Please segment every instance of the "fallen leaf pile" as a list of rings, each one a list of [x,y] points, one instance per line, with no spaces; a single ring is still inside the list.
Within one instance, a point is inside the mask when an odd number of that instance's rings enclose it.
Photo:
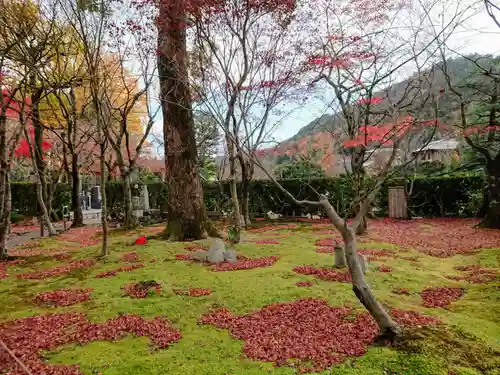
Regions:
[[[14,233],[23,233],[36,231],[40,231],[40,226],[36,225],[25,225],[15,224],[11,224],[11,232]]]
[[[321,223],[313,224],[312,223],[311,228],[331,228],[332,226],[333,225],[329,222],[327,223]]]
[[[392,268],[385,265],[380,265],[378,268],[379,271],[381,272],[388,273],[392,272]]]
[[[389,218],[371,221],[369,225],[369,237],[374,240],[399,245],[406,247],[415,249],[426,254],[437,257],[448,257],[459,254],[465,255],[474,254],[478,249],[485,248],[496,248],[500,247],[500,237],[498,231],[473,227],[477,222],[470,219],[451,219],[445,218],[439,219],[393,220]]]
[[[213,266],[212,270],[216,272],[232,271],[252,269],[256,268],[269,267],[273,265],[279,258],[278,256],[266,256],[268,257],[256,258],[247,258],[239,259],[235,264],[229,263],[223,263]]]
[[[133,263],[135,262],[139,262],[139,257],[137,253],[135,252],[131,252],[123,254],[122,259],[125,262]]]
[[[212,290],[207,288],[190,288],[186,290],[182,289],[174,289],[173,292],[178,295],[184,295],[192,297],[198,297],[202,296],[211,295],[212,294]]]
[[[21,259],[16,259],[18,260],[12,260],[1,262],[0,263],[0,279],[3,279],[8,277],[7,267],[10,266],[19,265],[25,263],[25,260]]]
[[[326,253],[333,254],[334,252],[334,248],[332,247],[316,247],[314,251],[318,253]]]
[[[262,239],[254,241],[255,244],[279,244],[281,243],[277,240],[273,239]]]
[[[338,231],[332,230],[320,230],[312,232],[316,235],[324,235],[331,234],[335,235],[336,233],[338,236]]]
[[[94,237],[101,232],[99,228],[95,226],[86,226],[79,228],[72,228],[57,236],[56,239],[62,241],[70,242],[74,242],[79,244],[84,247],[96,245],[101,243],[101,239]]]
[[[54,259],[60,261],[65,261],[71,259],[72,255],[73,254],[63,253],[58,253],[53,256]]]
[[[434,287],[436,288],[429,288],[424,290],[420,293],[423,301],[423,305],[430,308],[437,307],[449,307],[452,302],[457,300],[461,298],[466,290],[462,288]]]
[[[64,313],[60,314],[50,314],[17,319],[13,321],[0,324],[0,338],[13,353],[18,358],[22,361],[33,374],[62,375],[83,375],[77,365],[54,365],[45,363],[41,356],[43,351],[52,350],[62,345],[77,343],[81,345],[96,341],[115,341],[130,333],[139,336],[145,336],[150,338],[153,344],[160,348],[167,348],[170,344],[180,340],[181,335],[178,330],[170,326],[169,321],[159,316],[148,321],[139,316],[126,314],[110,319],[103,323],[96,324],[89,322],[84,314],[78,313]],[[22,375],[26,374],[3,349],[0,353],[0,373],[4,371],[10,375]]]
[[[266,306],[259,311],[243,316],[235,316],[226,308],[217,309],[202,316],[199,323],[213,325],[222,329],[229,329],[232,336],[245,341],[243,350],[248,358],[261,361],[272,362],[279,366],[290,365],[299,365],[299,372],[322,371],[335,364],[341,363],[348,357],[357,357],[366,353],[367,346],[373,342],[377,335],[378,329],[377,325],[368,313],[356,314],[350,309],[345,307],[336,308],[330,307],[326,301],[317,299],[307,298],[288,303],[275,304]],[[423,317],[415,313],[396,311],[395,318],[397,322],[407,325],[435,324],[435,319],[428,317]],[[312,366],[307,365],[312,362]]]
[[[122,287],[123,294],[129,296],[133,298],[144,298],[148,296],[152,292],[159,294],[161,290],[161,285],[153,280],[149,281],[143,281],[136,283],[131,283],[127,284]]]
[[[483,268],[478,265],[471,265],[467,266],[459,266],[454,268],[457,270],[467,272],[467,275],[455,276],[447,276],[447,278],[458,281],[466,281],[474,284],[494,282],[500,278],[500,272],[494,269]]]
[[[18,257],[43,256],[58,256],[64,254],[68,252],[77,250],[77,247],[60,247],[56,249],[41,248],[38,243],[32,242],[34,243],[30,243],[20,246],[18,246],[9,251],[9,255]]]
[[[95,264],[95,260],[91,259],[84,260],[80,260],[71,262],[64,265],[44,270],[20,274],[16,276],[22,279],[43,279],[68,273],[76,269],[82,269],[91,267]]]
[[[201,251],[205,251],[209,249],[203,246],[199,245],[194,244],[196,245],[189,245],[184,247],[185,252],[186,251],[192,252]]]
[[[310,287],[314,285],[313,282],[309,281],[300,281],[302,282],[298,282],[297,281],[296,286],[301,287]]]
[[[225,262],[218,264],[210,266],[213,271],[218,272],[233,271],[250,269],[257,268],[268,267],[273,265],[279,258],[278,256],[270,256],[259,258],[249,258],[238,254],[236,263],[231,263]],[[199,262],[199,260],[195,258],[190,254],[176,254],[175,257],[177,260]]]
[[[107,271],[100,273],[95,276],[97,278],[102,278],[116,276],[117,273],[122,272],[126,272],[135,270],[144,267],[144,263],[138,263],[131,265],[123,266],[113,270]]]
[[[337,243],[338,242],[334,238],[328,237],[330,238],[326,238],[320,239],[315,242],[315,246],[320,247],[332,247],[336,245]]]
[[[277,230],[292,229],[298,228],[296,224],[281,224],[279,225],[275,225],[265,226],[248,230],[248,232],[253,233],[260,233]]]
[[[305,275],[312,275],[319,279],[327,281],[333,281],[346,283],[350,283],[352,279],[348,272],[343,273],[326,267],[320,268],[316,268],[312,266],[298,266],[293,269],[294,272]]]
[[[92,289],[86,288],[88,289],[62,289],[54,291],[42,293],[37,295],[35,299],[35,303],[44,306],[68,306],[82,302],[90,299]]]
[[[392,309],[391,314],[395,321],[399,324],[406,327],[414,327],[430,325],[436,325],[440,323],[440,320],[436,317],[425,315],[420,314],[415,311],[407,311],[399,309]]]

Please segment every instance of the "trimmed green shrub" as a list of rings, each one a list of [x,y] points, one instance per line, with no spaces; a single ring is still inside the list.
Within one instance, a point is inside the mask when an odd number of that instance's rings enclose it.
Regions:
[[[388,181],[383,185],[373,204],[378,208],[378,215],[387,216],[388,196],[388,187],[398,185],[405,185],[411,193],[408,204],[411,215],[426,217],[470,217],[475,215],[481,204],[484,181],[484,175],[457,175],[449,176],[418,178],[412,180],[396,179]],[[345,175],[334,178],[312,179],[307,182],[300,180],[280,180],[282,186],[300,200],[317,200],[317,193],[327,193],[332,204],[342,216],[349,216],[349,211],[354,194],[351,182]],[[252,217],[263,217],[269,210],[286,216],[299,215],[307,212],[307,208],[294,205],[270,180],[251,181],[249,188],[249,208]],[[31,183],[11,183],[13,211],[29,216],[36,216],[38,207],[36,196],[35,185]],[[225,182],[204,184],[205,203],[208,211],[230,211],[230,184]],[[123,210],[123,190],[121,181],[114,181],[107,184],[106,192],[108,208],[111,215],[117,215]],[[162,183],[149,183],[148,187],[150,207],[165,211],[165,205],[169,187]],[[63,205],[71,206],[71,190],[68,184],[58,184],[55,188],[54,197],[52,203],[53,209],[59,216]],[[135,188],[133,194],[138,195]],[[372,182],[367,180],[367,185]]]

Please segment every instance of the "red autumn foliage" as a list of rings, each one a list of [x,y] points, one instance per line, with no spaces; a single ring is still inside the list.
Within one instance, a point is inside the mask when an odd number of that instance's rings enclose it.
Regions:
[[[38,243],[34,242],[35,243],[29,243],[24,245],[18,246],[8,252],[10,255],[18,257],[41,256],[54,256],[77,250],[77,247],[59,247],[56,249],[51,249],[41,248]]]
[[[301,287],[310,287],[314,285],[313,282],[309,281],[300,281],[302,282],[298,282],[297,281],[296,286]]]
[[[211,295],[212,294],[212,290],[207,288],[189,288],[188,290],[176,289],[173,290],[174,293],[178,295],[183,295],[193,297],[198,297],[202,296]]]
[[[406,311],[398,309],[392,309],[391,314],[397,323],[403,326],[410,327],[430,325],[436,325],[440,323],[440,320],[436,317],[425,315],[420,314],[415,311]]]
[[[138,264],[129,265],[120,267],[114,270],[107,271],[100,273],[95,276],[97,278],[102,278],[116,276],[117,273],[122,272],[126,272],[131,271],[145,267],[143,263],[136,263]]]
[[[73,228],[57,236],[56,239],[63,241],[70,242],[75,242],[85,247],[90,246],[96,245],[101,243],[101,239],[94,237],[100,232],[99,228],[92,226],[87,226],[85,227],[77,228]]]
[[[154,281],[144,281],[137,283],[131,283],[127,284],[122,287],[123,294],[131,297],[132,298],[144,298],[152,291],[156,293],[160,293],[161,289],[161,285]]]
[[[269,257],[256,258],[252,259],[248,258],[240,259],[234,264],[228,263],[223,263],[213,266],[212,270],[216,272],[235,271],[240,270],[244,270],[256,268],[269,267],[273,265],[280,257],[274,256],[267,256]]]
[[[129,252],[131,253],[127,253],[123,254],[122,259],[125,262],[133,263],[135,262],[139,262],[139,258],[137,253],[135,252]]]
[[[203,246],[199,245],[194,244],[196,245],[189,245],[184,247],[185,252],[186,251],[192,252],[201,251],[205,251],[209,249]]]
[[[425,307],[441,307],[445,308],[450,306],[451,302],[455,301],[461,298],[465,291],[463,288],[456,288],[438,287],[433,288],[429,288],[424,290],[420,293]]]
[[[53,257],[54,259],[59,261],[68,260],[72,257],[72,254],[64,253],[58,253],[60,254],[55,254]]]
[[[457,270],[467,272],[467,274],[463,276],[448,276],[448,278],[453,280],[460,281],[466,281],[470,283],[476,284],[494,282],[500,278],[500,272],[494,269],[483,268],[479,265],[471,265],[467,266],[458,266],[454,268]]]
[[[322,247],[331,247],[335,246],[338,242],[334,239],[336,238],[322,238],[324,239],[320,239],[315,242],[315,246]]]
[[[368,105],[366,104],[375,105],[381,103],[383,100],[383,98],[381,97],[374,97],[370,98],[362,98],[357,101],[358,104],[363,105]]]
[[[147,240],[146,236],[142,236],[138,238],[135,241],[135,245],[146,245],[148,241]]]
[[[279,244],[281,243],[277,240],[273,239],[262,239],[254,241],[255,244]]]
[[[370,221],[369,226],[369,235],[372,240],[389,243],[415,249],[426,254],[437,257],[448,257],[459,254],[464,255],[474,254],[478,249],[485,248],[496,248],[500,247],[500,237],[497,230],[484,229],[475,227],[476,221],[471,219],[452,219],[432,219],[402,220],[383,219]],[[425,225],[426,229],[421,228]]]
[[[312,232],[316,235],[324,235],[335,234],[333,235],[337,234],[338,236],[338,232],[333,230],[320,230],[318,231],[317,231]]]
[[[400,295],[410,295],[410,293],[409,289],[405,288],[399,288],[392,290],[392,293]]]
[[[275,304],[266,306],[259,311],[243,316],[235,316],[226,308],[217,309],[202,316],[199,323],[212,325],[222,329],[229,329],[232,336],[245,341],[243,349],[246,356],[250,359],[275,363],[277,366],[292,365],[299,365],[299,372],[322,371],[335,364],[342,363],[346,358],[360,356],[366,353],[367,347],[376,338],[378,331],[377,325],[368,313],[356,314],[350,309],[345,307],[336,308],[330,307],[326,301],[317,299],[307,298],[288,303]],[[405,325],[436,324],[435,318],[423,317],[415,313],[407,313],[395,310],[395,319]],[[312,362],[312,366],[307,365]]]
[[[358,249],[358,253],[365,255],[369,255],[377,257],[390,257],[394,255],[394,254],[391,250],[383,249]]]
[[[333,247],[316,247],[314,251],[317,253],[324,253],[333,254],[334,252],[334,251]]]
[[[195,259],[189,254],[176,254],[175,257],[177,260],[190,261],[190,260],[194,261]]]
[[[18,260],[13,260],[2,262],[0,262],[0,279],[3,279],[8,277],[7,268],[7,266],[11,266],[18,265],[25,263],[25,260],[21,259],[16,259]]]
[[[326,267],[320,268],[316,268],[312,266],[298,266],[292,269],[294,272],[305,275],[312,275],[319,279],[327,281],[333,281],[346,283],[350,283],[352,279],[348,272],[343,273]]]
[[[380,265],[378,268],[379,271],[381,272],[388,273],[392,272],[392,268],[385,265]]]
[[[181,335],[178,330],[170,326],[168,320],[158,317],[148,320],[136,315],[126,314],[110,319],[103,323],[91,323],[83,313],[64,313],[60,314],[49,314],[22,318],[0,324],[0,338],[13,353],[18,358],[22,360],[24,365],[34,374],[61,375],[83,375],[77,365],[55,365],[44,363],[41,352],[54,349],[60,346],[75,343],[82,345],[95,341],[115,341],[130,333],[139,336],[145,336],[150,338],[153,344],[160,348],[167,348],[170,344],[180,340]],[[10,375],[26,375],[6,351],[2,350],[0,354],[0,370],[4,370]]]
[[[14,233],[24,233],[28,232],[39,231],[40,229],[40,227],[36,225],[27,225],[15,224],[11,224],[11,232]]]
[[[38,295],[35,299],[35,303],[40,305],[59,306],[68,306],[82,302],[90,299],[92,289],[88,288],[86,289],[62,289],[54,291],[42,293]]]
[[[255,233],[260,233],[270,231],[288,229],[293,229],[297,228],[297,224],[281,224],[279,225],[275,225],[265,226],[248,230],[248,232]]]
[[[76,269],[80,269],[89,268],[95,264],[95,260],[91,259],[84,260],[80,260],[71,262],[65,265],[39,271],[28,273],[20,274],[16,276],[23,279],[43,279],[68,273]]]

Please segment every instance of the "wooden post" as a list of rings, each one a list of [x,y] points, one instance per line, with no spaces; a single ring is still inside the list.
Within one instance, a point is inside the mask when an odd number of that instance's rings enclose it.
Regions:
[[[402,186],[397,186],[395,187],[390,187],[388,193],[389,217],[397,219],[408,219],[407,197],[406,199],[405,188]]]

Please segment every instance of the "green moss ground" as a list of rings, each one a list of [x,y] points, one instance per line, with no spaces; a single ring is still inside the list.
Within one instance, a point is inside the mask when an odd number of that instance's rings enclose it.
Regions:
[[[102,321],[123,312],[139,314],[144,317],[165,316],[182,332],[182,340],[165,350],[156,350],[150,347],[148,339],[129,336],[117,342],[95,342],[85,346],[62,347],[46,355],[50,363],[79,364],[85,374],[121,375],[208,374],[266,374],[283,375],[296,373],[293,369],[245,359],[242,352],[243,342],[230,337],[229,331],[196,324],[201,315],[216,306],[225,306],[236,314],[245,314],[272,303],[290,301],[305,297],[325,298],[332,306],[348,305],[362,309],[348,284],[322,281],[292,272],[293,267],[300,265],[329,266],[334,262],[331,255],[314,253],[314,241],[329,236],[313,234],[310,226],[303,224],[299,230],[276,230],[287,237],[279,239],[280,245],[257,245],[248,241],[269,236],[245,233],[246,242],[237,246],[238,252],[250,257],[279,255],[280,259],[272,267],[230,272],[213,272],[201,265],[175,260],[175,254],[182,253],[185,243],[171,243],[152,239],[147,246],[129,246],[138,234],[114,233],[110,248],[110,257],[89,269],[43,280],[21,280],[14,275],[62,264],[45,257],[37,257],[24,265],[9,267],[9,277],[0,281],[0,321],[31,315],[57,311],[84,311],[92,321]],[[498,249],[485,249],[475,255],[439,259],[413,251],[401,255],[419,257],[417,262],[391,258],[381,262],[370,262],[367,278],[377,297],[390,306],[437,316],[446,324],[441,328],[417,330],[419,339],[402,344],[400,348],[371,347],[363,357],[352,359],[321,374],[371,375],[384,374],[447,375],[449,370],[461,375],[484,374],[491,375],[500,374],[499,362],[494,356],[500,348],[500,283],[471,284],[449,280],[446,275],[461,274],[452,268],[458,265],[477,264],[499,268]],[[68,287],[89,287],[93,289],[92,299],[88,302],[64,308],[41,308],[31,302],[39,292]],[[419,290],[431,286],[462,286],[468,288],[465,296],[447,309],[422,307]],[[120,287],[129,282],[154,279],[162,284],[162,293],[143,299],[122,298]],[[95,274],[122,266],[121,254],[136,250],[146,267],[107,278],[95,278]],[[192,286],[213,289],[213,295],[197,298],[175,295],[171,288]],[[98,253],[98,245],[80,250],[73,259],[92,257]],[[390,247],[397,253],[398,247],[379,243],[360,244],[365,248]],[[395,295],[390,291],[399,287],[409,288],[411,295]],[[312,288],[298,288],[295,282],[315,280]],[[54,240],[44,240],[43,247],[52,248],[63,244]],[[379,263],[394,268],[392,273],[377,272]],[[159,260],[155,263],[148,262],[154,258]]]

